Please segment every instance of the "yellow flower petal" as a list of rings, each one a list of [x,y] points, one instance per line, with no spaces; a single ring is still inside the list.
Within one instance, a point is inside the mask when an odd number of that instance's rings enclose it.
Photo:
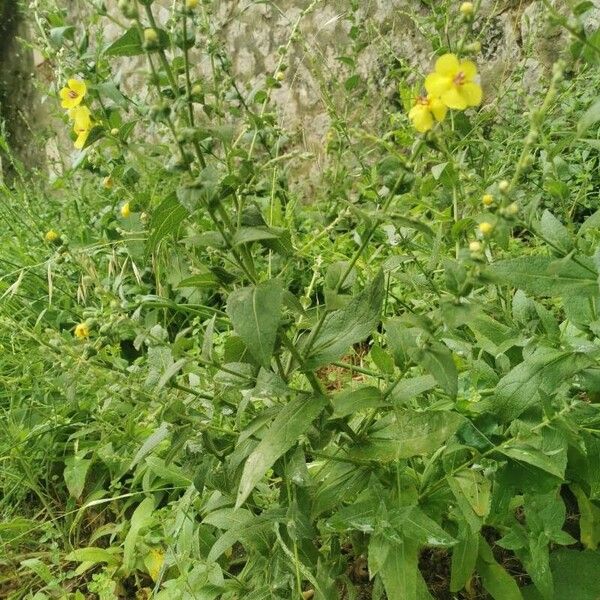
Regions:
[[[425,88],[430,96],[439,97],[452,86],[452,79],[450,77],[436,73],[430,73],[425,80]]]
[[[469,60],[464,60],[460,62],[459,69],[460,72],[464,73],[466,81],[472,81],[477,75],[477,69],[476,64]]]
[[[447,113],[447,108],[440,99],[436,98],[430,98],[429,103],[430,109],[434,116],[437,121],[443,121]]]
[[[461,86],[460,93],[464,99],[468,106],[477,106],[481,103],[482,99],[482,89],[480,85],[475,83],[466,83]]]
[[[75,79],[69,79],[67,83],[68,87],[79,96],[83,98],[87,92],[87,88],[86,84],[82,81]]]
[[[459,61],[455,54],[445,54],[438,58],[435,64],[435,72],[441,75],[448,76],[452,78],[459,70]]]
[[[74,147],[77,149],[82,149],[84,146],[86,142],[90,132],[89,128],[78,132],[78,136],[74,143]]]
[[[457,86],[453,86],[441,95],[441,101],[449,108],[458,110],[462,110],[466,109],[468,105],[466,100],[462,94]]]
[[[89,337],[89,333],[90,333],[88,325],[85,323],[80,323],[76,325],[74,332],[75,337],[81,339]]]
[[[74,130],[79,133],[82,130],[91,128],[91,114],[89,108],[86,106],[80,106],[70,110],[69,113],[70,118],[74,120]]]
[[[409,117],[412,121],[413,125],[418,132],[423,133],[431,129],[434,123],[433,117],[428,106],[419,104],[414,106],[409,113]]]
[[[67,95],[66,97],[62,97],[62,91],[64,90],[61,90],[61,107],[67,109],[72,109],[76,107],[81,102],[81,98],[79,97],[72,98]],[[68,90],[67,93],[68,95]]]

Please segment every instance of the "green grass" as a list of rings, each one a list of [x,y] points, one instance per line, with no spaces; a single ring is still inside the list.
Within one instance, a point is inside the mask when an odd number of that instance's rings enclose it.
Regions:
[[[200,78],[176,44],[148,55],[156,76],[127,99],[111,83],[122,59],[103,43],[88,46],[79,28],[40,47],[57,72],[57,90],[70,75],[85,78],[96,127],[81,155],[63,147],[64,170],[51,184],[17,163],[15,183],[0,189],[0,598],[298,599],[379,598],[487,600],[593,598],[597,595],[600,530],[598,326],[598,110],[594,105],[600,79],[591,46],[532,96],[522,91],[518,68],[480,109],[455,112],[424,137],[414,133],[406,114],[417,86],[405,84],[415,67],[403,61],[351,10],[355,26],[340,79],[331,79],[299,27],[293,43],[303,47],[332,124],[320,162],[303,154],[301,137],[278,126],[277,108],[269,99],[279,80],[269,77],[257,96],[240,99],[218,38],[206,53],[213,70],[202,78],[202,98],[189,88]],[[459,50],[474,34],[450,6],[442,3],[419,22],[437,54]],[[355,65],[366,47],[376,48],[385,76],[398,91],[383,98],[373,81],[353,78]],[[201,42],[212,23],[205,2],[188,15],[176,10],[169,34],[194,27]],[[62,11],[46,3],[37,18],[46,31],[66,25]],[[90,34],[102,42],[101,16],[95,16]],[[74,336],[78,323],[88,325],[89,339]],[[310,186],[302,174],[322,164]],[[483,221],[495,226],[488,237],[477,232]],[[51,228],[61,235],[54,243],[43,238]],[[484,193],[494,194],[492,207],[481,205]],[[150,18],[140,3],[141,24]],[[129,201],[131,217],[119,212]]]

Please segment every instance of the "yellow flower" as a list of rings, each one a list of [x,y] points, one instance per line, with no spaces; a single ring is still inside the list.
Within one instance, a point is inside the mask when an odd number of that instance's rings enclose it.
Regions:
[[[69,79],[66,86],[61,89],[59,93],[61,100],[61,106],[66,109],[72,109],[80,104],[87,91],[86,84],[82,81],[75,79]]]
[[[46,233],[44,237],[46,242],[51,243],[55,241],[59,238],[59,234],[54,230],[51,229]]]
[[[482,198],[482,202],[484,206],[491,206],[494,202],[494,197],[490,194],[484,194]]]
[[[455,54],[445,54],[436,61],[435,72],[428,75],[425,81],[425,88],[430,96],[439,97],[442,103],[451,109],[464,110],[469,107],[480,105],[482,98],[482,88],[475,80],[477,73],[476,65],[472,61],[466,60],[460,61]]]
[[[487,222],[483,221],[485,222],[480,223],[478,228],[480,233],[484,236],[490,235],[493,230],[494,227],[492,223]]]
[[[185,5],[186,9],[191,10],[195,9],[196,8],[198,4],[198,0],[185,0]]]
[[[88,325],[85,323],[80,323],[76,325],[74,332],[75,337],[82,339],[89,337],[89,333],[90,333]]]
[[[415,104],[409,112],[409,117],[413,124],[416,130],[422,133],[431,129],[434,124],[434,119],[441,122],[445,117],[447,110],[446,106],[437,98],[430,96],[419,96],[416,100]]]
[[[91,113],[87,106],[77,106],[69,111],[69,116],[73,121],[73,128],[78,137],[77,138],[74,144],[75,148],[82,149],[86,142],[92,127]]]
[[[129,217],[131,213],[130,204],[131,203],[127,202],[126,203],[122,205],[120,211],[121,215],[124,219]]]

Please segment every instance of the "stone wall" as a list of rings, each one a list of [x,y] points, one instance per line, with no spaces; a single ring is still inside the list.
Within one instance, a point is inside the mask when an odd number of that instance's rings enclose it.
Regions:
[[[22,17],[17,0],[0,0],[0,115],[4,136],[10,147],[11,155],[30,168],[39,167],[43,162],[44,152],[40,145],[32,142],[37,126],[39,100],[36,96],[33,80],[35,73],[32,54],[22,43],[22,38],[28,37],[28,28]],[[15,176],[15,170],[11,156],[0,148],[0,173],[8,182]]]
[[[364,123],[377,112],[370,103],[395,93],[397,80],[388,76],[390,67],[406,64],[422,73],[431,67],[433,53],[432,40],[443,25],[433,23],[432,0],[280,0],[273,4],[243,0],[214,0],[209,4],[214,32],[225,44],[241,87],[250,90],[276,69],[282,46],[290,47],[285,60],[289,66],[281,87],[274,93],[285,128],[301,133],[309,150],[318,150],[331,121],[331,108],[323,99],[323,89],[328,90],[335,105],[338,91],[343,102],[343,84],[351,69],[337,58],[349,54],[358,42],[351,29],[356,24],[364,39],[370,41],[359,51],[356,71],[371,100],[355,106],[357,122]],[[526,88],[535,89],[552,63],[567,46],[564,35],[548,22],[546,9],[541,0],[482,0],[475,27],[482,51],[477,57],[487,100],[491,100],[508,75],[518,68]],[[2,114],[7,123],[14,149],[28,161],[35,161],[35,156],[28,156],[19,107],[28,105],[31,86],[26,82],[32,59],[14,43],[19,21],[14,12],[15,0],[0,0],[4,13],[9,12],[0,25],[5,33],[0,41],[0,66],[3,81]],[[144,68],[139,60],[122,59],[120,63],[122,85],[136,85]],[[70,10],[75,24],[82,28],[90,4],[73,2]],[[171,0],[156,0],[153,7],[160,23],[169,20],[172,5]],[[596,7],[586,16],[586,27],[593,29],[600,24],[600,0],[595,0]],[[121,31],[107,20],[105,34],[116,38]],[[115,0],[105,0],[109,13],[120,17]],[[200,69],[206,69],[206,58],[199,51],[194,58]],[[299,32],[297,39],[290,41],[290,33],[296,25]],[[557,8],[564,10],[563,0],[552,0]]]

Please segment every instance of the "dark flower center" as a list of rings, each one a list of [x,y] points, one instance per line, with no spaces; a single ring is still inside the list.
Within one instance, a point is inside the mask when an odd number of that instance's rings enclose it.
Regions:
[[[460,71],[454,76],[453,83],[456,85],[463,85],[466,81],[466,76],[464,72]]]

